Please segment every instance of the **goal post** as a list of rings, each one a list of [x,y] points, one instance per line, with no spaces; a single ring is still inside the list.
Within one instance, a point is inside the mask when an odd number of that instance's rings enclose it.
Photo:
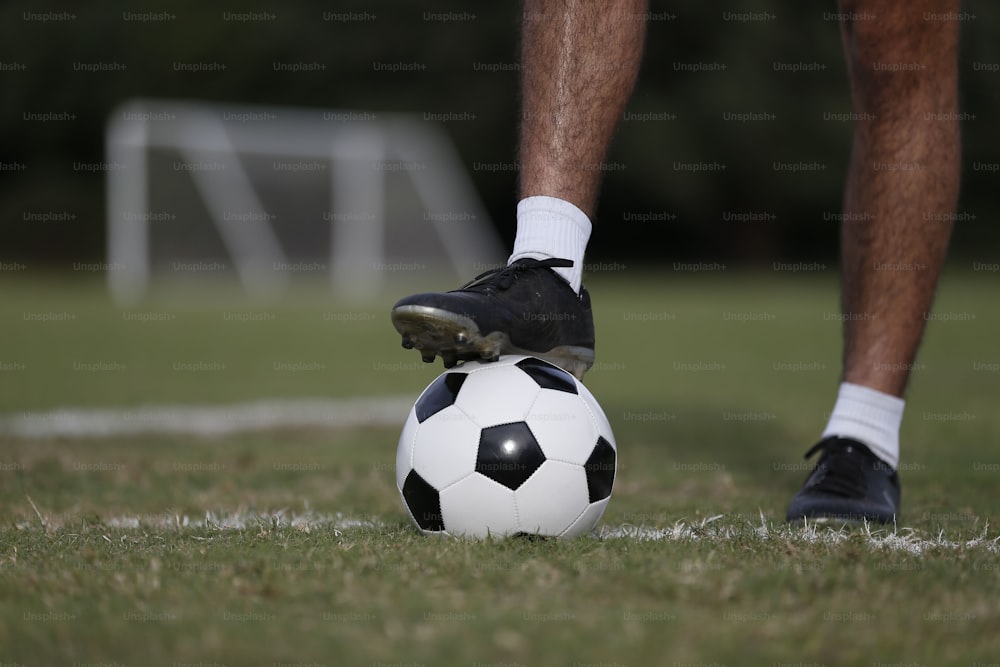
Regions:
[[[156,283],[198,283],[222,277],[235,281],[255,300],[266,304],[283,296],[297,279],[323,277],[338,296],[360,301],[378,295],[395,275],[410,284],[451,272],[453,279],[463,279],[503,260],[503,246],[451,141],[440,125],[413,114],[211,104],[185,101],[131,100],[113,111],[106,126],[108,287],[115,301],[122,305],[138,303]]]

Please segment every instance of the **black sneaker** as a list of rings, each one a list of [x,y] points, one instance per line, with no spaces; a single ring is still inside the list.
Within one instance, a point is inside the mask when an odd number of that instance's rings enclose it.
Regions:
[[[594,361],[594,327],[589,295],[583,288],[579,295],[551,268],[572,266],[573,262],[565,259],[521,259],[502,269],[485,272],[455,291],[414,294],[397,302],[391,312],[392,323],[401,335],[403,348],[418,348],[424,361],[430,363],[439,355],[448,369],[463,360],[497,360],[501,354],[523,354],[539,357],[557,365],[581,379]]]
[[[822,440],[805,454],[806,460],[822,448],[823,453],[801,489],[793,498],[787,510],[786,520],[791,522],[803,519],[820,522],[869,522],[892,523],[898,514],[900,502],[900,485],[897,473],[891,466],[874,455],[868,447],[853,439],[832,436]]]

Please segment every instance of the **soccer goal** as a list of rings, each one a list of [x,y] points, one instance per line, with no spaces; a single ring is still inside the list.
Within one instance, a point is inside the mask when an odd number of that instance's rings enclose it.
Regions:
[[[106,134],[108,283],[111,294],[119,305],[136,304],[157,282],[167,285],[235,282],[255,300],[265,303],[281,298],[296,282],[319,278],[340,296],[360,300],[375,296],[392,282],[415,286],[450,273],[452,279],[463,279],[503,260],[503,247],[450,139],[439,124],[411,115],[295,108],[222,105],[180,101],[133,100],[115,109],[108,121]]]

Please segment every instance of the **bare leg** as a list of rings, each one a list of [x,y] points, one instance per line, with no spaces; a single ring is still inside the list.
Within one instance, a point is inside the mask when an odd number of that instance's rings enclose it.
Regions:
[[[640,65],[645,31],[646,0],[626,0],[611,2],[596,0],[526,0],[523,15],[521,166],[520,196],[546,195],[568,200],[592,218],[602,173],[601,164],[633,88]]]
[[[918,349],[949,240],[958,193],[960,141],[957,115],[957,21],[927,20],[927,13],[958,12],[959,1],[842,0],[842,11],[858,14],[863,20],[846,22],[842,32],[851,79],[854,110],[862,119],[856,123],[844,200],[845,221],[842,226],[842,294],[844,315],[844,381],[902,397]]]
[[[531,354],[550,361],[582,378],[594,360],[594,331],[589,299],[581,285],[584,253],[588,242],[605,155],[635,83],[641,59],[645,30],[646,0],[526,0],[523,8],[521,165],[516,237],[507,268],[481,275],[475,282],[450,292],[418,294],[402,299],[393,308],[392,319],[405,347],[419,349],[425,362],[439,354],[448,367],[459,361],[497,358],[502,354]]]

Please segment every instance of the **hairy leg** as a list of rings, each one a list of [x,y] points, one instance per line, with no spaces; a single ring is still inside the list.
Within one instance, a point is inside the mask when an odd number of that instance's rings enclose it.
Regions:
[[[841,235],[843,311],[845,315],[843,380],[902,397],[918,348],[948,245],[958,193],[960,142],[958,122],[957,67],[958,22],[938,19],[943,13],[959,11],[959,1],[841,0],[842,11],[856,16],[841,27],[849,70],[856,121],[845,194]]]
[[[624,0],[612,2],[597,0],[527,0],[524,5],[522,40],[522,121],[520,147],[520,196],[546,195],[568,200],[592,218],[602,173],[601,164],[633,88],[640,65],[645,31],[646,0]]]

